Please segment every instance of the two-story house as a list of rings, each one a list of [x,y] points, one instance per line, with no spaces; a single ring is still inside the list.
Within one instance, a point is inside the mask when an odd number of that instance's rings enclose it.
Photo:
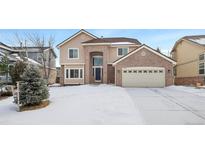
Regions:
[[[57,45],[57,47],[60,51],[61,79],[61,85],[72,84],[83,84],[102,83],[107,84],[111,83],[118,86],[139,87],[162,87],[172,85],[174,80],[173,75],[173,66],[175,65],[175,61],[168,57],[160,53],[148,46],[140,43],[137,39],[120,37],[106,38],[100,38],[84,30],[81,30],[76,33],[67,39]]]
[[[48,73],[48,70],[50,73],[48,81],[51,84],[56,82],[56,60],[55,60],[57,56],[56,55],[53,48],[47,47],[42,48],[44,49],[37,47],[28,47],[18,46],[12,47],[0,42],[0,55],[7,55],[11,64],[14,64],[17,60],[21,60],[23,56],[25,58],[26,58],[28,63],[36,64],[37,65],[41,68],[42,74],[43,75],[45,71]],[[43,66],[45,65],[45,67]],[[45,69],[43,68],[47,68]]]
[[[178,40],[175,44],[171,52],[171,55],[173,59],[178,63],[175,67],[175,73],[176,77],[175,80],[175,84],[180,85],[195,85],[198,83],[205,84],[205,80],[204,82],[205,76],[205,35],[195,35],[191,36],[186,36]]]

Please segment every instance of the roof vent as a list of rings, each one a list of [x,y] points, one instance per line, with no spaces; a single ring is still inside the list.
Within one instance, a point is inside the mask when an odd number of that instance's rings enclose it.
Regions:
[[[103,39],[103,36],[101,36],[101,39]]]

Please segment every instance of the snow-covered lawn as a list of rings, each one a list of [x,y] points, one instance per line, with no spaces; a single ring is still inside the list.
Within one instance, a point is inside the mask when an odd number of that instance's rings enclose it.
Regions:
[[[51,103],[48,107],[38,110],[22,112],[16,112],[16,106],[12,102],[12,97],[0,101],[0,124],[205,124],[205,89],[196,89],[192,87],[176,86],[172,86],[164,88],[123,88],[110,85],[88,85],[76,86],[58,87],[56,85],[50,88],[50,99]]]
[[[9,98],[0,102],[0,124],[143,124],[143,121],[139,112],[135,107],[135,105],[132,100],[127,93],[124,88],[117,87],[110,85],[83,85],[81,86],[53,87],[50,88],[50,96],[51,104],[46,108],[38,110],[33,111],[21,112],[16,112],[15,105],[11,103],[13,98]]]

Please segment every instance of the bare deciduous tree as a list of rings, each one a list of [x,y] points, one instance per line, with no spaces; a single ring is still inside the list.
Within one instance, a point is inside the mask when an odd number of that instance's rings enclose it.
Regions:
[[[37,47],[40,53],[40,58],[42,62],[43,68],[43,74],[44,78],[48,81],[49,77],[50,77],[50,73],[52,56],[52,52],[55,41],[55,37],[51,35],[47,38],[44,36],[37,33],[24,33],[24,35],[20,35],[17,33],[14,34],[14,39],[16,43],[22,47],[22,50],[25,50],[25,54],[27,55],[22,55],[20,52],[19,56],[22,58],[26,56],[28,59],[27,47],[32,46]],[[45,47],[50,47],[46,50],[45,51]]]
[[[47,40],[44,36],[40,36],[39,34],[33,33],[34,34],[29,33],[25,36],[27,36],[27,38],[34,46],[39,48],[41,55],[41,57],[43,65],[44,74],[44,78],[48,81],[48,80],[50,76],[51,63],[52,55],[51,51],[53,47],[55,40],[54,36],[51,35]],[[47,46],[49,47],[46,51],[45,48]]]

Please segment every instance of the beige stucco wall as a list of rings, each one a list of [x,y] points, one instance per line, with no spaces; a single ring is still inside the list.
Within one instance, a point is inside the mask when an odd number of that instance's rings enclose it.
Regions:
[[[193,43],[183,40],[176,46],[175,50],[174,57],[177,62],[176,69],[176,77],[192,77],[197,76],[199,75],[198,71],[199,59],[199,55],[204,52],[205,52],[205,48],[202,47]]]
[[[83,47],[81,43],[82,42],[87,41],[93,39],[92,37],[84,33],[82,33],[78,35],[66,43],[61,46],[60,47],[60,64],[62,64],[62,65],[66,63],[82,63],[86,62],[83,60],[85,59],[84,56],[84,52]],[[79,48],[79,59],[68,59],[68,48]]]

